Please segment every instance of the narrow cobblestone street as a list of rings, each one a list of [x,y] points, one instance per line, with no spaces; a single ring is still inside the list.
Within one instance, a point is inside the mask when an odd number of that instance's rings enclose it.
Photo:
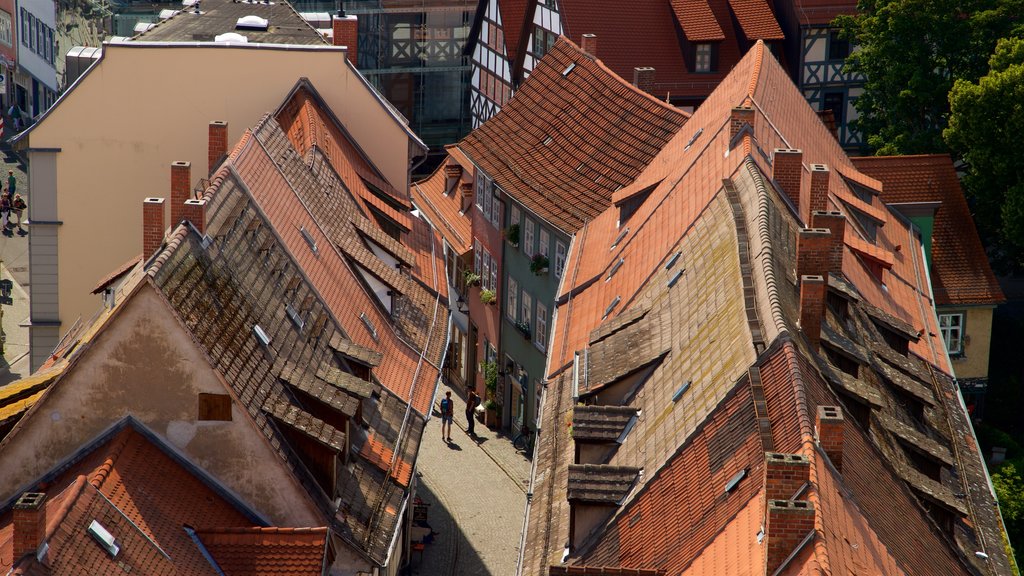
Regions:
[[[475,427],[477,435],[475,439],[467,434],[463,400],[453,393],[456,410],[451,444],[444,442],[441,433],[441,421],[436,409],[426,428],[420,451],[418,470],[421,475],[417,495],[430,506],[429,521],[433,530],[439,533],[421,556],[414,556],[411,565],[411,574],[438,576],[510,576],[514,573],[519,550],[531,461],[513,448],[510,438],[488,429],[478,422]],[[442,398],[449,388],[442,384],[437,397]]]

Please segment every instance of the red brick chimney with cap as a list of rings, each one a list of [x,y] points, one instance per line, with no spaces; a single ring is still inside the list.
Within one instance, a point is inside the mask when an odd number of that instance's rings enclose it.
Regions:
[[[811,226],[815,229],[829,229],[831,233],[826,263],[826,271],[838,276],[842,273],[846,219],[842,213],[837,211],[813,211],[811,215]]]
[[[746,106],[732,107],[730,119],[730,140],[736,137],[745,124],[749,124],[753,127],[754,119],[754,108]]]
[[[778,185],[796,209],[798,215],[800,212],[800,200],[803,169],[802,162],[802,150],[777,148],[773,153],[772,178]]]
[[[45,508],[46,495],[42,493],[26,492],[21,495],[14,505],[12,513],[13,519],[13,555],[12,559],[14,563],[27,554],[33,554],[37,551],[45,536],[46,519]]]
[[[765,476],[764,483],[767,499],[781,499],[788,500],[793,498],[809,481],[810,462],[807,457],[797,454],[786,454],[774,452],[765,452]]]
[[[826,288],[825,278],[819,275],[805,275],[800,278],[800,301],[799,306],[800,326],[812,348],[818,351],[820,344],[821,327],[824,312]]]
[[[812,211],[823,211],[827,210],[828,198],[829,180],[830,172],[828,166],[821,164],[812,164],[810,167],[811,177],[810,184],[806,192],[802,192],[800,204],[800,214],[802,219],[805,224],[809,224]]]
[[[828,456],[833,465],[838,471],[842,472],[843,449],[844,439],[844,419],[841,407],[837,406],[818,406],[816,420],[816,432],[819,445]]]
[[[228,126],[227,122],[221,121],[212,121],[209,125],[208,148],[208,175],[212,175],[221,161],[227,155],[228,139]]]
[[[184,202],[191,197],[191,167],[190,162],[182,161],[176,161],[171,164],[171,187],[170,191],[171,213],[171,228],[175,227],[180,223],[183,218],[183,210]]]
[[[347,47],[347,59],[355,66],[357,65],[358,45],[358,21],[357,17],[353,15],[341,16],[336,15],[332,17],[332,42],[334,46],[343,46]]]
[[[797,240],[797,251],[796,276],[798,280],[804,275],[815,275],[826,276],[828,272],[829,256],[832,245],[831,231],[826,228],[805,228],[799,230]]]
[[[581,40],[581,50],[585,53],[594,58],[598,58],[597,51],[597,38],[596,34],[589,34],[583,34]]]
[[[148,259],[160,249],[163,243],[165,230],[164,217],[164,198],[146,198],[143,203],[143,259]]]
[[[447,179],[457,179],[461,178],[463,171],[463,167],[459,164],[454,162],[445,165],[445,171]]]
[[[655,76],[655,68],[651,67],[634,67],[634,74],[633,85],[637,88],[649,94],[653,93]]]
[[[793,501],[778,499],[768,499],[767,504],[765,528],[767,541],[766,562],[766,574],[774,574],[791,554],[815,528],[815,509],[811,502],[799,500]]]
[[[190,199],[185,201],[183,208],[183,215],[184,219],[190,221],[200,234],[205,234],[206,216],[206,201],[202,199]]]

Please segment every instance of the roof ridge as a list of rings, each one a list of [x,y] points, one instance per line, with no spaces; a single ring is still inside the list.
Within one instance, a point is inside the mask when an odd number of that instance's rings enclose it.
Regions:
[[[754,52],[753,58],[755,59],[747,89],[747,99],[753,99],[756,88],[760,75],[761,67],[764,56],[764,41],[759,39],[755,44],[752,49]]]
[[[328,530],[327,526],[315,527],[284,527],[272,526],[266,527],[254,526],[252,527],[225,527],[195,528],[196,533],[201,534],[279,534],[283,535],[292,534],[326,534]]]
[[[79,475],[74,482],[57,496],[64,496],[53,516],[48,519],[43,540],[45,542],[50,540],[76,503],[88,483],[85,475]]]
[[[88,479],[89,483],[99,490],[102,487],[112,470],[115,463],[119,458],[123,452],[128,442],[128,433],[122,432],[115,441],[111,443],[109,452],[107,457],[101,465],[94,470]]]
[[[149,264],[146,269],[146,273],[150,278],[154,278],[159,272],[163,265],[177,250],[188,234],[190,226],[181,222],[167,238],[163,248]]]

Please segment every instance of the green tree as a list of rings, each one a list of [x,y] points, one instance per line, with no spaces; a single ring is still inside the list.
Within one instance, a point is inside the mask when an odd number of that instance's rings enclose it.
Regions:
[[[986,62],[997,40],[1010,34],[1024,12],[1024,0],[859,0],[857,16],[840,16],[836,22],[845,37],[858,47],[847,60],[847,70],[865,76],[864,92],[854,104],[860,114],[854,126],[865,134],[869,147],[880,154],[910,154],[947,150],[942,136],[949,114],[949,91],[956,79],[975,81],[986,71]]]
[[[972,203],[976,221],[984,237],[999,249],[992,255],[998,267],[1006,269],[1024,267],[1024,149],[1015,142],[1024,132],[1024,38],[1016,37],[1000,40],[990,60],[988,73],[976,82],[961,79],[956,81],[949,96],[951,111],[949,125],[944,134],[949,145],[965,162],[968,168],[963,184]]]
[[[991,476],[998,500],[1003,519],[1007,527],[1007,532],[1014,550],[1020,551],[1024,545],[1024,481],[1014,465],[1007,463],[998,471]]]

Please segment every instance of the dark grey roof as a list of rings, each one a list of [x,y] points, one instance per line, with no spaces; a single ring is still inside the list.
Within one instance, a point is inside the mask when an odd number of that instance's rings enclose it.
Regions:
[[[623,432],[631,419],[637,415],[637,409],[630,406],[583,405],[576,407],[573,411],[573,439],[578,442],[611,442],[616,440]]]
[[[216,36],[227,33],[236,33],[245,36],[250,43],[266,43],[312,45],[324,45],[328,42],[299,15],[289,3],[283,0],[273,0],[267,3],[253,2],[239,2],[231,0],[201,0],[200,5],[201,14],[197,15],[194,7],[186,7],[173,17],[158,23],[148,31],[136,35],[132,40],[148,42],[189,42],[198,41],[213,42]],[[268,20],[267,30],[241,29],[236,28],[237,20],[247,16],[255,16]]]
[[[629,493],[641,469],[635,467],[587,464],[582,465],[570,464],[569,469],[567,496],[568,500],[573,501],[601,504],[617,505]]]

